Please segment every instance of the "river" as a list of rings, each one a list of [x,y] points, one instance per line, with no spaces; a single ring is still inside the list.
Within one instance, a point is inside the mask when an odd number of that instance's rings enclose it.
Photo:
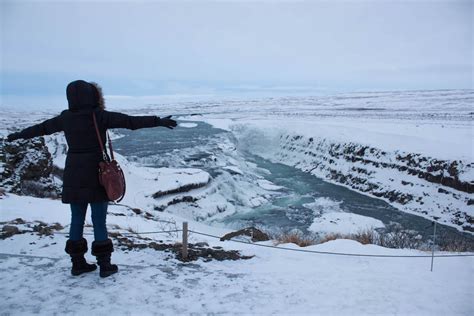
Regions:
[[[250,148],[239,148],[237,141],[230,132],[215,128],[203,122],[184,123],[173,131],[162,128],[145,129],[134,131],[122,130],[118,132],[123,136],[114,141],[115,150],[129,159],[147,166],[158,167],[190,167],[203,169],[212,176],[212,181],[226,181],[222,174],[230,171],[237,179],[236,186],[242,188],[252,188],[256,177],[263,178],[282,188],[265,196],[264,203],[256,206],[243,205],[237,202],[238,198],[229,198],[229,203],[236,205],[238,211],[223,218],[208,221],[236,228],[254,225],[268,229],[288,231],[296,228],[306,234],[309,227],[316,217],[324,213],[326,208],[336,209],[340,212],[352,213],[378,219],[384,224],[385,228],[377,229],[381,233],[386,233],[403,230],[425,241],[431,240],[433,231],[432,223],[425,218],[400,211],[383,200],[364,195],[342,186],[333,184],[289,166],[267,160],[252,154]],[[439,239],[466,239],[473,240],[471,236],[446,225],[437,225]],[[228,164],[230,160],[235,165],[252,166],[248,168],[231,168],[227,171],[222,167]],[[327,202],[315,205],[315,200]]]

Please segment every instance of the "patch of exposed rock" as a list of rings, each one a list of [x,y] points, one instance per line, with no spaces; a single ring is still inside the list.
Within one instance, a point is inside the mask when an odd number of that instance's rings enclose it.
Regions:
[[[186,184],[174,189],[163,191],[158,191],[153,194],[152,197],[156,199],[164,196],[172,194],[183,193],[206,186],[209,182],[209,180],[205,182],[201,182]]]
[[[53,235],[55,231],[59,231],[65,229],[62,225],[58,223],[48,224],[41,221],[27,222],[20,218],[11,221],[5,222],[0,222],[0,225],[2,225],[0,232],[0,239],[5,239],[13,236],[19,234],[34,233],[40,236],[49,236]]]
[[[235,250],[225,250],[221,247],[210,247],[206,242],[194,243],[188,243],[188,256],[185,260],[182,256],[182,243],[168,243],[152,241],[150,238],[130,238],[119,233],[110,233],[109,235],[118,242],[118,247],[124,250],[144,249],[148,248],[160,251],[164,251],[174,255],[175,258],[184,262],[194,261],[201,259],[206,262],[213,260],[221,261],[228,260],[243,260],[250,259],[254,256],[247,256],[241,255],[239,251]]]
[[[53,172],[53,164],[51,155],[42,136],[27,140],[18,140],[11,142],[5,142],[2,148],[3,166],[3,171],[0,175],[0,184],[9,192],[21,195],[25,195],[39,197],[58,198],[60,195],[60,186],[55,182]]]
[[[238,236],[246,236],[251,237],[252,242],[268,241],[270,239],[268,235],[260,230],[254,227],[249,227],[233,232],[229,233],[220,238],[221,241],[226,241]]]

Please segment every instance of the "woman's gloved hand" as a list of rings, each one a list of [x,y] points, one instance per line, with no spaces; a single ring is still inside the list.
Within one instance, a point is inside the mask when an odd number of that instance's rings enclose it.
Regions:
[[[13,133],[12,133],[7,136],[8,143],[9,142],[22,138],[20,136],[19,138],[19,133],[17,132]]]
[[[162,126],[167,128],[172,129],[177,126],[177,122],[175,120],[171,119],[171,115],[163,118],[157,118],[158,120],[158,126]]]

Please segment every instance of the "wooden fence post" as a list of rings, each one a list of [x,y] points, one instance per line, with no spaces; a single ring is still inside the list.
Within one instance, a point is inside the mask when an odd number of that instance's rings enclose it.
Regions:
[[[432,250],[431,267],[431,272],[433,271],[434,259],[435,244],[436,240],[436,223],[438,222],[434,221],[433,222],[434,229],[433,234],[433,241]]]
[[[182,256],[183,260],[186,260],[188,256],[188,222],[183,222],[182,237]]]

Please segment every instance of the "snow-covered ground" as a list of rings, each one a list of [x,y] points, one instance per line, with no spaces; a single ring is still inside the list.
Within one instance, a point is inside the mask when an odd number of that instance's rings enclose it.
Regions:
[[[397,315],[470,315],[474,310],[471,298],[473,289],[474,257],[435,258],[434,271],[430,273],[430,258],[373,258],[324,255],[258,247],[229,241],[225,242],[194,234],[190,238],[190,242],[208,242],[210,246],[218,246],[242,251],[244,255],[256,255],[248,260],[181,263],[168,253],[151,249],[129,250],[116,249],[112,259],[120,266],[119,274],[101,280],[96,272],[74,278],[69,275],[70,262],[64,251],[66,235],[39,236],[32,232],[1,240],[0,271],[3,286],[0,296],[0,307],[3,312],[11,315],[36,313],[43,314],[62,313],[81,314],[93,313],[138,314],[161,314],[170,315],[196,313],[202,314],[264,314]],[[69,209],[58,201],[9,195],[1,200],[0,222],[20,218],[28,221],[59,222],[66,228],[60,232],[66,232],[69,219]],[[110,206],[107,226],[111,232],[128,230],[149,231],[171,228],[168,224],[156,220],[175,220],[179,223],[183,219],[166,213],[148,220],[122,206]],[[310,250],[367,254],[412,255],[426,255],[430,253],[411,250],[394,250],[371,245],[364,245],[348,240],[337,240],[303,249]],[[189,229],[219,235],[228,231],[193,222]],[[142,235],[155,241],[174,242],[180,239],[180,234],[161,234],[157,235]],[[283,244],[278,247],[298,249],[294,244]],[[91,228],[86,226],[86,233],[91,233]],[[92,236],[86,235],[87,239],[92,243]],[[93,260],[89,253],[86,258]],[[273,242],[262,242],[269,245]]]
[[[0,241],[0,274],[3,286],[0,296],[0,309],[7,314],[58,313],[177,314],[308,314],[359,315],[363,314],[432,315],[472,315],[474,311],[471,295],[474,289],[474,257],[435,258],[434,271],[430,272],[430,258],[382,258],[335,256],[267,248],[191,234],[190,243],[206,242],[212,247],[240,250],[242,254],[256,256],[248,260],[179,262],[171,253],[150,249],[130,250],[117,247],[112,258],[121,268],[117,275],[104,279],[93,273],[76,278],[69,276],[70,261],[63,251],[70,217],[68,207],[59,201],[8,194],[0,197],[0,222],[6,223],[21,217],[26,223],[15,225],[20,229],[31,230],[36,221],[52,224],[58,221],[64,228],[51,236],[41,236],[34,232],[15,235]],[[288,98],[251,101],[201,102],[144,106],[139,109],[128,109],[128,113],[180,114],[180,128],[195,129],[195,121],[204,121],[233,132],[240,145],[263,157],[293,166],[370,195],[391,191],[400,192],[397,196],[415,196],[406,203],[380,196],[402,210],[430,218],[440,216],[440,221],[458,228],[472,227],[473,205],[466,205],[472,194],[438,183],[426,181],[388,164],[422,169],[436,160],[457,161],[457,176],[462,182],[473,184],[473,160],[472,91],[440,91],[434,92],[378,93],[342,95],[314,98]],[[110,205],[107,225],[110,232],[137,232],[179,229],[182,221],[189,221],[191,230],[219,236],[229,232],[227,228],[211,226],[195,218],[215,215],[210,207],[226,205],[225,197],[211,193],[217,190],[208,172],[194,168],[158,168],[144,167],[117,154],[127,176],[128,193],[122,205]],[[381,227],[382,223],[374,219],[340,211],[336,202],[322,199],[308,204],[308,208],[319,213],[322,206],[326,212],[311,225],[311,230],[350,233],[365,227]],[[318,245],[302,248],[292,244],[282,244],[277,247],[322,251],[393,255],[430,255],[425,252],[403,249],[388,249],[372,245],[363,245],[351,240],[335,240]],[[34,112],[27,115],[18,111],[2,110],[0,134],[4,135],[14,127],[23,127],[48,117],[51,113]],[[283,188],[264,179],[256,178],[254,185],[240,188],[247,204],[256,206],[262,198]],[[59,136],[47,137],[47,144],[57,167],[64,166],[64,140]],[[358,181],[343,182],[329,176],[335,172],[344,175],[356,173],[352,167],[361,169],[359,178],[378,187],[366,192]],[[235,160],[239,156],[229,156],[222,168],[233,174],[245,173],[252,165]],[[140,242],[177,242],[181,237],[179,233],[141,235]],[[413,159],[396,159],[414,154],[417,166],[411,166]],[[349,150],[359,150],[368,147],[355,158]],[[85,232],[91,233],[90,218]],[[272,241],[259,243],[273,246]],[[222,144],[224,152],[230,146]]]

